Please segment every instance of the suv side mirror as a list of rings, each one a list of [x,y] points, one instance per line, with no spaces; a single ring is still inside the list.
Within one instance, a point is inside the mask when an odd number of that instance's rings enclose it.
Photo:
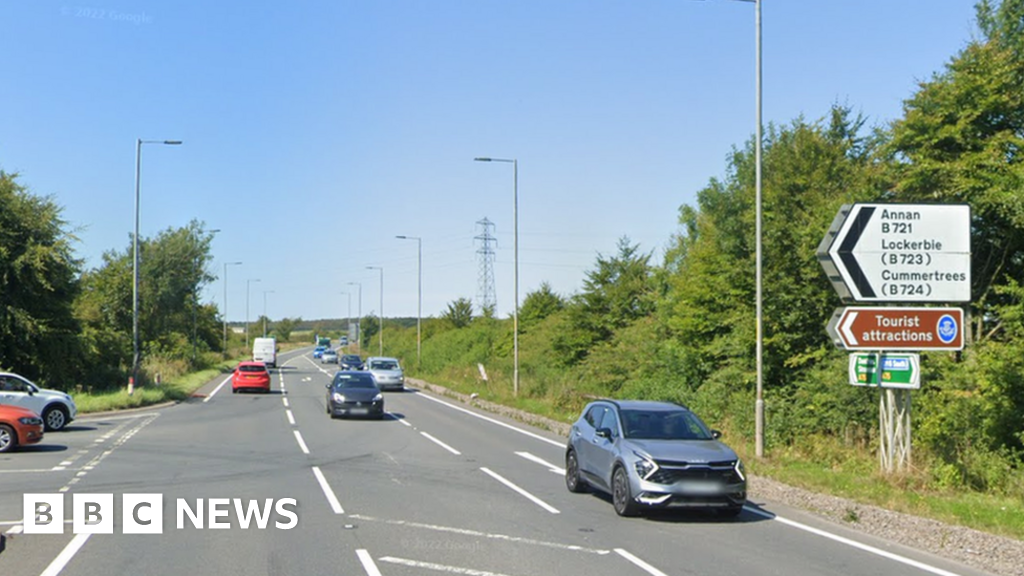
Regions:
[[[715,439],[719,439],[722,435],[721,431],[715,430],[711,430],[711,434],[714,440]]]
[[[611,430],[608,428],[596,428],[595,434],[599,437],[607,439],[611,437]]]

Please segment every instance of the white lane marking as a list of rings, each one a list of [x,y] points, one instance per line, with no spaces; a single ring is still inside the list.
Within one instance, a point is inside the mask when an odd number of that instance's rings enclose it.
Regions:
[[[91,534],[77,534],[71,541],[50,564],[39,576],[57,576],[72,559],[89,538]]]
[[[232,377],[228,376],[225,380],[220,383],[207,397],[203,399],[203,403],[205,403],[212,399],[215,394],[220,391],[220,389],[230,381]]]
[[[515,454],[525,459],[542,465],[548,467],[551,472],[553,472],[564,475],[566,470],[550,463],[528,452],[515,452]]]
[[[0,474],[26,473],[34,473],[51,472],[55,470],[51,468],[52,469],[22,469],[4,470],[0,470]]]
[[[306,454],[311,454],[299,431],[295,429],[294,435],[298,443],[301,450]]]
[[[289,407],[289,401],[287,397],[282,397],[283,404],[285,407]]]
[[[295,425],[296,423],[295,419],[294,419],[292,411],[289,409],[285,411],[289,422],[291,425]]]
[[[564,449],[565,443],[556,441],[508,424],[441,400],[432,397],[428,395],[417,392],[415,396],[424,398],[462,412],[491,423],[514,431],[527,436],[547,443]]]
[[[23,525],[19,524],[11,527],[6,533],[6,534],[10,535],[14,535],[21,534],[23,530]]]
[[[500,573],[445,565],[393,557],[386,556],[379,558],[380,561],[395,564],[418,568],[426,569],[454,574],[462,574],[472,576],[507,576]]]
[[[344,514],[344,511],[333,490],[328,483],[318,466],[313,466],[312,470],[331,507],[335,514]]]
[[[481,467],[480,470],[484,472],[516,492],[522,495],[549,512],[553,514],[560,514],[559,510],[558,510],[506,479],[485,467]]]
[[[666,574],[637,557],[622,548],[616,548],[614,551],[629,561],[647,572],[653,576],[667,576]]]
[[[461,455],[461,452],[455,449],[436,438],[429,434],[421,431],[421,435],[428,439],[455,455]]]
[[[870,553],[941,576],[960,576],[959,574],[936,567],[893,553],[822,530],[794,521],[749,507],[743,507],[748,511],[766,518],[780,522],[787,525]]]
[[[427,524],[400,520],[385,520],[365,515],[351,514],[349,518],[370,522],[383,522],[391,525],[430,530],[466,536],[484,538],[508,542],[546,547],[555,549],[603,555],[611,554],[609,550],[587,548],[575,545],[544,541],[502,534],[481,532],[469,529]]]
[[[403,419],[401,419],[395,418],[403,425],[411,428],[414,427]]]
[[[382,576],[369,553],[364,549],[357,549],[356,554],[368,576]]]

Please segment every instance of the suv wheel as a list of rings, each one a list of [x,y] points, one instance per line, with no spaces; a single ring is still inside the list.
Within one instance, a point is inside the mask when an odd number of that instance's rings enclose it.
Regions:
[[[57,405],[53,405],[46,408],[43,413],[43,418],[45,425],[46,431],[60,431],[68,424],[68,414],[66,409],[62,406]]]
[[[613,474],[612,485],[612,496],[614,508],[617,514],[624,517],[635,516],[638,514],[638,506],[634,499],[632,494],[628,476],[624,468],[617,466]]]
[[[581,493],[586,491],[586,482],[580,477],[578,460],[574,450],[569,450],[566,456],[565,480],[567,489],[571,492],[576,493]]]

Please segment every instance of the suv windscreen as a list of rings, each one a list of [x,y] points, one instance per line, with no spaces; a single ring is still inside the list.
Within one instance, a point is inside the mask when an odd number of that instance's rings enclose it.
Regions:
[[[376,361],[371,364],[370,368],[377,370],[398,370],[398,365],[396,362],[388,361]]]
[[[693,413],[682,410],[658,410],[654,411],[640,410],[620,410],[625,438],[655,440],[712,440],[713,436],[704,424]]]

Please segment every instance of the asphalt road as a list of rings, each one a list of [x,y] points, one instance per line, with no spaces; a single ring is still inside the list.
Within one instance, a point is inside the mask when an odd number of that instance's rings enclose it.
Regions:
[[[388,575],[464,574],[477,576],[578,575],[715,575],[858,576],[931,574],[973,576],[985,573],[928,554],[888,543],[769,502],[751,502],[738,519],[725,520],[705,514],[661,514],[633,519],[617,518],[607,497],[567,492],[562,477],[564,438],[418,391],[385,394],[385,420],[331,420],[325,412],[325,387],[335,366],[322,367],[305,351],[282,354],[270,395],[233,395],[222,377],[200,390],[205,396],[165,409],[78,420],[65,432],[48,434],[43,444],[0,457],[0,533],[6,533],[6,551],[0,554],[0,576],[180,575]],[[23,494],[65,492],[64,534],[23,534]],[[72,497],[65,494],[114,494],[113,534],[73,534]],[[124,495],[159,494],[163,500],[162,534],[124,534]],[[267,514],[264,529],[253,517],[243,529],[233,499],[243,506],[284,506]],[[178,507],[181,499],[193,514],[202,501],[201,528]],[[224,513],[211,519],[212,506]]]

